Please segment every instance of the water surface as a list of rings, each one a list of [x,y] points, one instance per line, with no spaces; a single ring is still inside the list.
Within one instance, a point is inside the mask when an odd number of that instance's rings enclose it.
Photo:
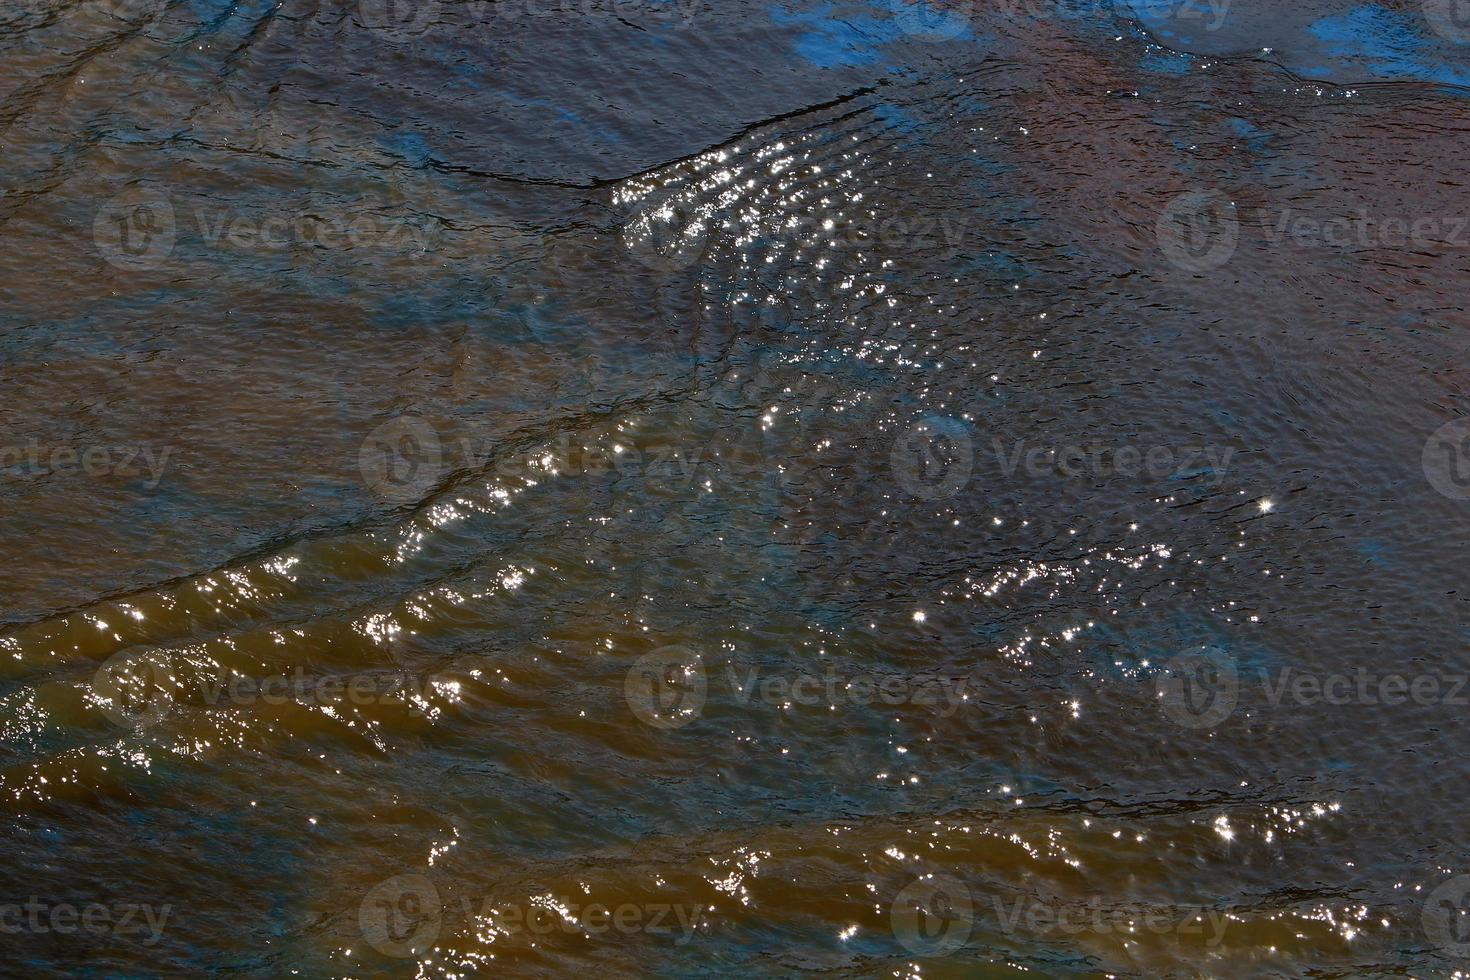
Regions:
[[[0,780],[11,874],[0,896],[0,950],[26,975],[560,976],[588,970],[656,976],[1452,976],[1470,957],[1464,833],[1467,497],[1465,370],[1467,39],[1446,7],[1336,5],[578,2],[359,4],[49,0],[1,10],[0,370],[3,374]]]

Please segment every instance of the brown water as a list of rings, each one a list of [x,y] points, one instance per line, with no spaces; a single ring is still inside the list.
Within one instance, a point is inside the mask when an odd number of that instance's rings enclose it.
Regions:
[[[1,446],[0,786],[9,870],[0,896],[5,975],[612,976],[1454,976],[1470,959],[1465,840],[1467,430],[1467,374],[1464,37],[1440,7],[1086,6],[450,3],[414,6],[50,0],[0,8],[0,240]]]

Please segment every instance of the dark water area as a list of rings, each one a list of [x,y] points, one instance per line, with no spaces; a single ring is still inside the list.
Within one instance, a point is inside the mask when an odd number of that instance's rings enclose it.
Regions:
[[[1470,683],[1470,411],[1470,187],[1470,16],[1445,3],[1013,2],[574,0],[282,2],[27,0],[0,5],[0,542],[1,974],[20,976],[660,976],[1457,977],[1470,965]]]

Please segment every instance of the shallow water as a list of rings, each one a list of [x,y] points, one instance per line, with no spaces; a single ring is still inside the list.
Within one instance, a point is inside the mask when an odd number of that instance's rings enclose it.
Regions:
[[[0,898],[5,974],[330,976],[609,975],[1066,976],[1453,976],[1470,960],[1464,818],[1470,443],[1465,413],[1470,194],[1462,177],[1470,35],[1447,5],[1010,4],[374,3],[49,0],[1,7],[0,369],[3,373],[0,785],[9,871]]]

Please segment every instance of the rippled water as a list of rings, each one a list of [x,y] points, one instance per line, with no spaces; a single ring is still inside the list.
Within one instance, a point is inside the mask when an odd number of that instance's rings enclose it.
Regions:
[[[0,788],[9,871],[0,890],[0,953],[14,975],[558,976],[594,967],[615,976],[1454,976],[1470,959],[1465,823],[1470,430],[1465,408],[1470,24],[1452,4],[1000,3],[513,0],[398,3],[37,0],[0,6],[1,501]]]

